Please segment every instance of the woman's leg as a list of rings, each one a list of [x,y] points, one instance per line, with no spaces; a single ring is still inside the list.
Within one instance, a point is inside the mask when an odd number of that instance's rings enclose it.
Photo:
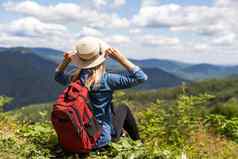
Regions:
[[[115,131],[116,131],[114,136],[112,137],[116,140],[119,139],[122,134],[123,130],[124,129],[129,135],[133,140],[137,140],[140,139],[136,122],[134,117],[132,113],[128,107],[129,106],[120,106],[118,107],[114,107],[114,113],[112,117],[113,126]]]
[[[124,124],[123,128],[127,131],[130,137],[134,140],[138,140],[140,139],[138,129],[137,124],[133,115],[130,109],[126,106],[125,109],[127,109],[127,114]]]

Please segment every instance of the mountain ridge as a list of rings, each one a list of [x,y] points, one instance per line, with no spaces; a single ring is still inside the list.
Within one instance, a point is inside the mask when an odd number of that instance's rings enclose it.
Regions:
[[[135,59],[130,59],[131,61],[137,65],[141,66],[143,68],[157,68],[162,69],[162,70],[173,74],[183,79],[193,80],[194,81],[207,79],[214,78],[221,78],[232,75],[238,75],[238,65],[218,65],[205,63],[201,63],[195,64],[177,61],[164,59],[159,59],[151,58],[149,59],[145,59],[141,60]],[[63,53],[62,51],[50,48],[37,47],[33,48],[23,47],[15,47],[11,48],[0,48],[0,52],[7,49],[12,50],[12,49],[19,50],[25,50],[25,53],[30,52],[35,54],[47,60],[51,60],[55,63],[60,63],[63,59]],[[121,70],[123,69],[121,65],[120,65],[115,61],[111,59],[110,59],[105,62],[108,66],[108,68],[112,68],[115,70]]]
[[[8,49],[0,53],[0,70],[1,74],[0,79],[1,86],[0,89],[0,95],[5,95],[14,98],[14,102],[10,105],[6,106],[6,110],[9,110],[19,106],[35,103],[39,103],[51,101],[55,100],[57,96],[63,87],[54,81],[54,73],[57,63],[46,59],[36,54],[30,49],[18,48]],[[158,68],[142,68],[149,75],[149,80],[140,86],[135,89],[158,89],[162,87],[173,87],[180,84],[187,80],[184,80]]]

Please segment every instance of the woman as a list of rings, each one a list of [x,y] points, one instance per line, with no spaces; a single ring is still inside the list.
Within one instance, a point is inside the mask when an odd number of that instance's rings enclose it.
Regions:
[[[77,42],[75,50],[69,53],[65,53],[63,62],[56,68],[55,75],[55,80],[61,84],[66,85],[79,79],[89,90],[89,96],[93,109],[94,114],[97,120],[102,126],[102,131],[101,135],[96,144],[95,148],[99,148],[107,145],[112,139],[117,140],[121,136],[123,129],[127,131],[130,137],[134,140],[140,139],[137,126],[134,118],[130,110],[127,106],[116,107],[112,107],[112,95],[114,91],[119,89],[123,89],[135,86],[147,80],[147,75],[137,66],[128,60],[125,56],[115,49],[111,48],[104,42],[96,38],[92,37],[86,37],[81,39]],[[111,58],[115,60],[123,66],[127,71],[123,72],[119,74],[110,73],[106,72],[106,66],[104,62],[107,57]],[[71,74],[64,74],[65,67],[71,62],[77,66],[77,69]]]

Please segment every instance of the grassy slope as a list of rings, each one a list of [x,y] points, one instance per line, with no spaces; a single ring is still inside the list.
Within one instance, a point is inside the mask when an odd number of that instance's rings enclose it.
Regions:
[[[220,135],[215,132],[216,131],[204,125],[204,117],[198,115],[201,110],[205,110],[205,116],[208,112],[207,106],[211,106],[216,107],[217,105],[222,106],[232,99],[237,98],[238,82],[237,78],[231,79],[217,80],[210,80],[193,84],[189,86],[169,89],[163,89],[159,91],[152,91],[134,92],[133,90],[126,92],[117,92],[114,98],[114,102],[117,105],[125,104],[130,105],[131,109],[135,112],[137,118],[140,125],[140,132],[145,143],[144,145],[133,142],[125,138],[116,144],[112,144],[109,149],[102,152],[94,152],[87,158],[112,158],[116,156],[119,158],[127,158],[133,156],[136,158],[144,158],[171,158],[180,157],[182,153],[181,144],[185,145],[184,150],[186,155],[190,158],[204,158],[215,159],[236,158],[238,154],[238,144],[232,141],[230,137],[226,138],[224,133]],[[6,156],[6,158],[14,158],[34,156],[37,158],[48,158],[52,155],[51,150],[56,142],[56,137],[50,125],[47,121],[49,118],[52,102],[38,105],[32,105],[6,113],[0,115],[0,156]],[[185,94],[198,96],[206,91],[210,94],[216,95],[216,97],[207,99],[199,98],[191,98],[177,99],[184,91]],[[238,132],[238,124],[233,122],[232,132]],[[75,158],[71,154],[67,158]],[[194,103],[199,103],[199,105],[194,105]],[[231,123],[229,121],[228,128]],[[204,100],[201,104],[201,99]],[[195,114],[190,114],[191,111]],[[180,112],[179,116],[176,115]],[[157,100],[159,97],[160,101]]]

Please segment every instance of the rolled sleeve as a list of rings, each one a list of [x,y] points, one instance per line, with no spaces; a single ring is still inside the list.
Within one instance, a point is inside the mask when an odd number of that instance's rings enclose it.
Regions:
[[[148,78],[148,77],[143,71],[140,67],[136,66],[132,69],[132,72],[138,81],[142,83],[143,82],[149,79]]]

